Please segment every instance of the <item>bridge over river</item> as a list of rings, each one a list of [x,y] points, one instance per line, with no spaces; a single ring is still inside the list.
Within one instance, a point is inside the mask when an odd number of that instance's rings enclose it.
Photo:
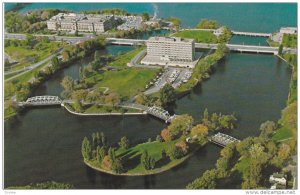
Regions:
[[[279,47],[262,46],[250,45],[230,44],[226,44],[227,47],[232,51],[244,52],[257,53],[273,54],[277,56]],[[139,39],[134,39],[114,38],[106,38],[106,40],[108,44],[121,45],[145,45],[147,42],[147,40]],[[195,43],[195,48],[198,49],[217,49],[218,44],[200,43]],[[283,52],[290,53],[297,53],[297,50],[292,48],[283,48]]]
[[[208,140],[211,142],[223,147],[227,146],[227,145],[232,143],[235,142],[239,142],[241,141],[231,136],[221,133],[217,133],[212,136],[208,137]]]
[[[144,112],[162,120],[166,122],[167,123],[171,122],[178,115],[170,115],[168,111],[167,111],[162,108],[156,106],[150,107],[138,104],[127,102],[123,102],[116,106],[126,108],[131,108],[143,111]],[[18,106],[22,107],[41,106],[55,106],[59,105],[65,107],[64,103],[65,104],[71,104],[75,102],[71,100],[63,100],[61,99],[57,96],[50,96],[46,95],[44,96],[37,96],[29,98],[24,102],[18,102]],[[85,102],[81,102],[86,105],[91,104],[96,104],[96,103]],[[97,104],[99,105],[108,105],[106,104]]]

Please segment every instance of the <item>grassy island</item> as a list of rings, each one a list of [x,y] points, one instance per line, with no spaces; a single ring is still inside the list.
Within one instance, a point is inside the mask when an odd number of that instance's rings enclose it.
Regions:
[[[92,133],[92,142],[86,137],[84,138],[82,144],[82,153],[85,164],[90,167],[98,171],[114,175],[134,176],[149,175],[161,173],[181,164],[191,156],[200,148],[204,146],[207,142],[207,137],[210,130],[212,132],[221,130],[234,128],[234,121],[236,120],[233,115],[217,115],[215,112],[210,118],[207,110],[205,110],[201,124],[193,125],[194,119],[188,115],[181,115],[175,118],[169,125],[169,126],[161,131],[160,135],[157,136],[155,141],[151,141],[151,138],[146,142],[131,146],[128,138],[122,137],[117,148],[112,147],[108,147],[106,139],[103,133]]]

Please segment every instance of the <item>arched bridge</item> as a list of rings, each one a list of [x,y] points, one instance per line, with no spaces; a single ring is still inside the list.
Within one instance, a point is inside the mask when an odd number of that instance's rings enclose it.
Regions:
[[[159,107],[154,106],[152,107],[148,107],[143,105],[132,103],[127,102],[123,102],[116,106],[127,108],[132,108],[143,111],[158,118],[163,120],[167,123],[171,122],[178,115],[175,115],[171,116],[168,111],[165,110]],[[24,102],[19,102],[18,105],[21,106],[44,106],[59,105],[64,106],[64,103],[68,103],[71,104],[75,102],[71,100],[62,100],[57,96],[50,96],[46,95],[44,96],[37,96],[29,98]],[[92,103],[82,102],[85,104],[95,104],[97,103]],[[100,105],[102,104],[97,104]]]
[[[21,106],[38,106],[55,105],[61,105],[61,104],[63,101],[57,96],[37,96],[29,98],[24,102],[19,102],[18,105]]]
[[[209,137],[208,138],[209,141],[223,147],[225,147],[225,146],[234,142],[239,142],[241,141],[231,136],[221,133],[218,133],[214,135]]]

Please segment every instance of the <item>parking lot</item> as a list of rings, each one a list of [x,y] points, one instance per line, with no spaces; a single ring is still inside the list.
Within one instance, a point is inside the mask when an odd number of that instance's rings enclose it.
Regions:
[[[188,80],[191,76],[192,72],[190,69],[186,68],[181,68],[167,67],[164,72],[157,76],[154,80],[149,83],[146,87],[145,95],[148,95],[157,92],[162,88],[168,83],[173,84],[171,85],[175,88],[179,87],[182,83],[187,82]]]

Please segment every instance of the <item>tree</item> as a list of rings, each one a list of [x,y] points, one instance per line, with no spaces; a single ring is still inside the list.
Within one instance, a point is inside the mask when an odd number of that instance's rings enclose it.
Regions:
[[[202,19],[200,21],[196,26],[196,28],[203,29],[216,29],[218,26],[217,21],[214,20]]]
[[[108,154],[110,166],[111,170],[117,173],[120,173],[124,171],[124,170],[121,159],[116,157],[115,150],[115,149],[110,147],[108,151]]]
[[[217,171],[214,169],[210,170],[205,171],[203,175],[199,178],[193,181],[192,183],[188,184],[187,189],[215,189],[216,185],[217,175]]]
[[[220,115],[219,118],[219,128],[217,129],[233,129],[234,127],[234,123],[237,119],[232,115]]]
[[[189,152],[188,151],[189,147],[188,146],[184,140],[181,140],[179,141],[174,145],[181,150],[184,156],[185,155]]]
[[[96,157],[98,162],[101,163],[102,163],[103,158],[104,160],[105,154],[105,149],[103,147],[97,146],[96,153]]]
[[[69,76],[65,76],[62,81],[61,84],[61,86],[65,89],[63,90],[67,93],[67,97],[70,95],[72,90],[73,90],[74,86],[74,80]]]
[[[263,164],[267,162],[268,159],[268,155],[265,151],[264,153],[265,148],[259,143],[256,143],[254,144],[250,147],[249,152],[251,159],[252,162],[259,164]]]
[[[101,54],[99,50],[96,50],[94,54],[94,61],[100,61],[101,57]]]
[[[167,84],[161,89],[160,93],[159,98],[163,107],[167,105],[167,104],[172,102],[175,101],[175,90],[172,86],[171,84]]]
[[[69,60],[70,58],[70,56],[69,51],[66,50],[62,52],[62,58],[64,62],[65,60],[65,62]]]
[[[192,136],[206,136],[208,133],[208,127],[202,124],[200,124],[196,125],[196,126],[192,128],[191,133]]]
[[[91,145],[87,137],[84,137],[82,144],[82,155],[85,161],[86,160],[90,160],[91,154]]]
[[[259,135],[262,137],[266,139],[271,138],[269,137],[273,134],[277,127],[276,123],[272,121],[267,121],[263,123],[262,123],[260,127],[261,134]]]
[[[79,36],[78,31],[79,30],[75,30],[74,36],[77,36],[75,37]]]
[[[51,61],[52,67],[55,69],[53,70],[57,70],[58,69],[60,64],[59,65],[59,60],[57,56],[53,56],[55,57],[52,57]]]
[[[208,110],[206,107],[203,113],[203,117],[202,120],[203,124],[207,126],[210,125],[209,116]]]
[[[124,149],[128,149],[129,147],[129,141],[125,135],[124,137],[122,137],[119,143],[119,146]]]
[[[143,166],[146,170],[154,169],[155,165],[155,159],[148,154],[147,150],[144,150],[141,156],[141,157],[140,161]]]
[[[280,44],[278,50],[278,55],[282,55],[283,50],[283,46],[284,45]]]
[[[179,134],[180,132],[185,133],[186,133],[191,129],[193,122],[193,118],[190,116],[186,114],[178,116],[171,122],[171,123],[168,127],[169,130],[175,135]]]
[[[163,140],[167,142],[173,140],[174,138],[174,136],[170,130],[166,128],[167,129],[163,129],[161,132],[161,136]]]
[[[174,146],[176,145],[172,145],[168,148],[167,153],[168,157],[169,155],[170,160],[180,159],[180,158],[184,156],[184,154],[182,150],[181,149],[181,148]]]
[[[142,17],[143,21],[148,21],[150,18],[148,13],[144,12],[143,14],[142,12]]]
[[[173,17],[169,17],[167,20],[173,23],[173,26],[178,30],[179,29],[181,24],[181,20],[178,18]]]

